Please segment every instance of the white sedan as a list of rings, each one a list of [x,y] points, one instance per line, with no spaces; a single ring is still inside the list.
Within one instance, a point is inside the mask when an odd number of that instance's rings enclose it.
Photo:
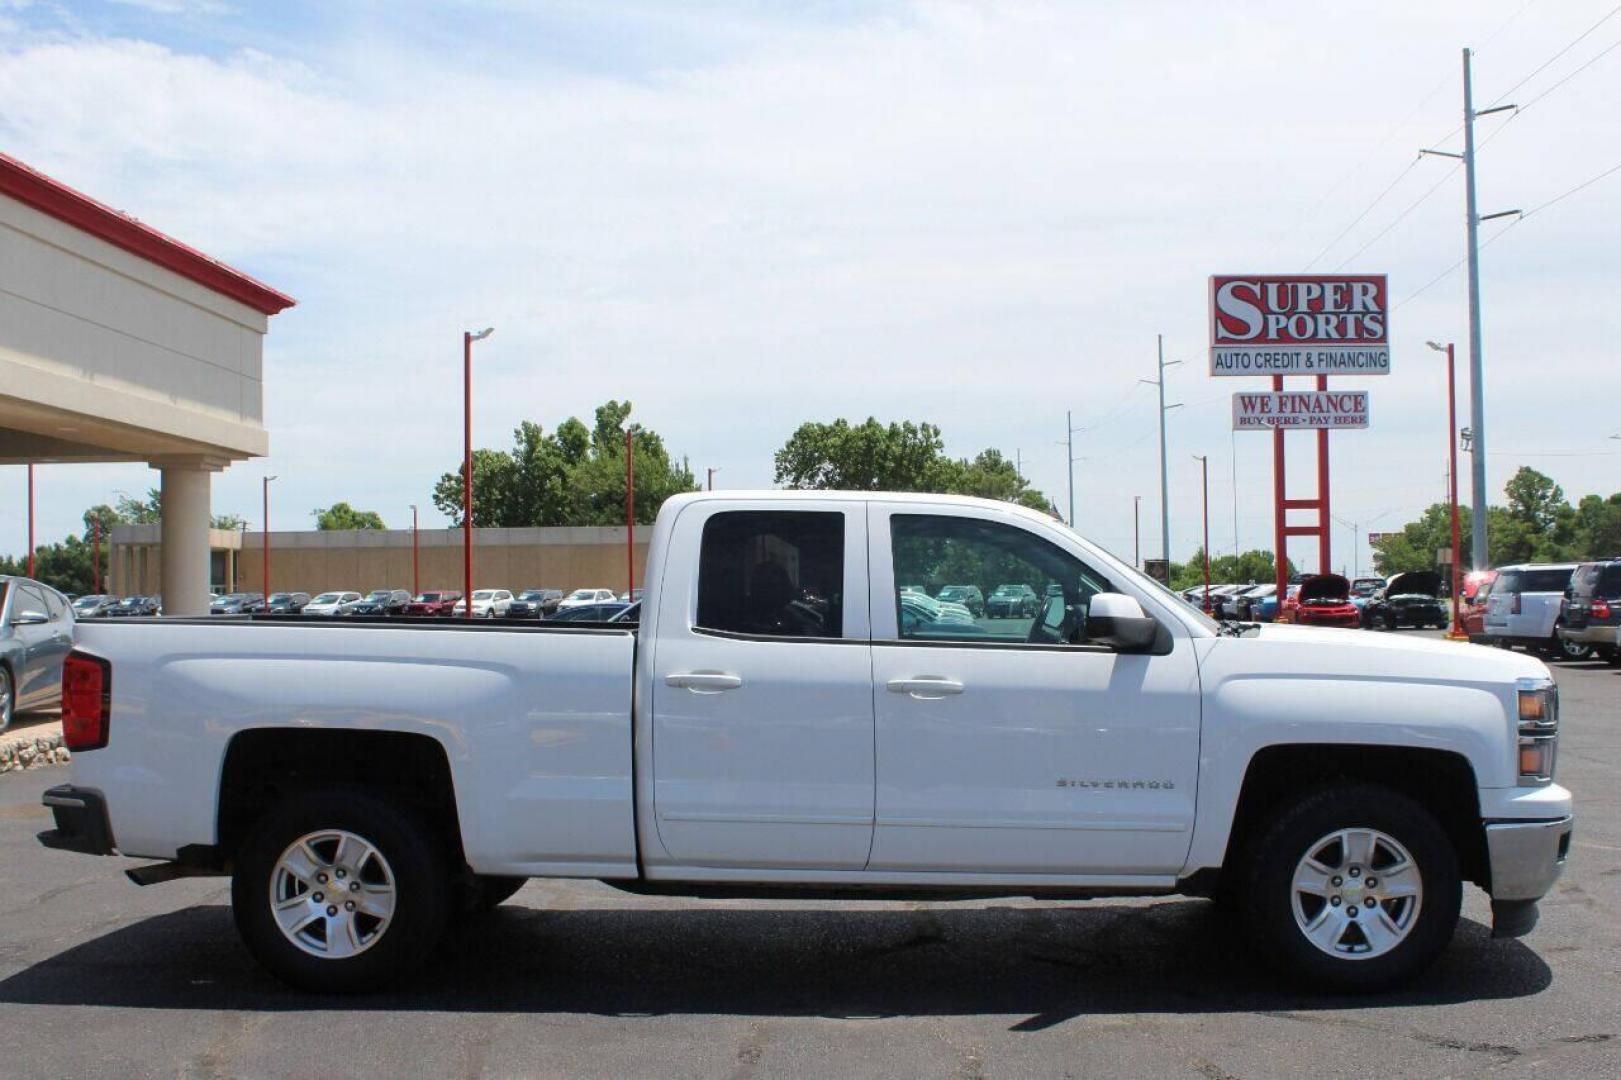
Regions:
[[[566,596],[558,605],[559,610],[586,605],[617,602],[618,596],[613,590],[604,588],[583,588],[575,590]]]
[[[504,617],[513,602],[513,594],[507,589],[481,589],[473,591],[472,600],[472,612],[474,617],[485,618]],[[458,599],[454,607],[454,616],[465,616],[467,612],[467,601]]]

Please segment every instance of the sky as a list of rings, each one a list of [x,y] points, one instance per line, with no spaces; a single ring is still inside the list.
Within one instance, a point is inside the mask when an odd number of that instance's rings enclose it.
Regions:
[[[1168,361],[1170,512],[1172,557],[1185,559],[1201,540],[1199,453],[1209,456],[1212,549],[1271,547],[1271,439],[1231,430],[1230,396],[1262,381],[1208,376],[1207,279],[1212,273],[1384,272],[1393,295],[1391,375],[1338,381],[1370,392],[1371,429],[1332,437],[1335,564],[1367,567],[1365,532],[1397,527],[1446,493],[1445,369],[1425,340],[1459,342],[1461,393],[1467,393],[1463,173],[1418,148],[1461,149],[1461,47],[1475,47],[1476,104],[1523,107],[1479,122],[1480,211],[1532,211],[1482,225],[1483,346],[1491,492],[1524,463],[1550,473],[1571,497],[1621,490],[1620,396],[1621,171],[1621,38],[1621,15],[1609,0],[1350,4],[793,2],[323,3],[228,0],[0,0],[0,149],[297,297],[298,306],[273,318],[264,351],[271,455],[214,476],[213,510],[259,520],[260,477],[274,473],[272,528],[313,528],[312,510],[344,499],[403,527],[415,502],[432,525],[431,485],[460,460],[460,332],[494,325],[476,353],[475,445],[506,448],[519,420],[555,425],[614,397],[719,487],[771,487],[773,452],[806,420],[924,420],[938,424],[953,456],[999,447],[1067,511],[1066,410],[1074,415],[1076,528],[1129,558],[1138,495],[1145,556],[1159,549],[1159,469],[1153,386],[1158,334]],[[75,531],[84,507],[157,484],[144,465],[39,467],[39,537]],[[1,468],[0,551],[24,548],[23,468]],[[1310,495],[1313,448],[1304,435],[1291,440],[1292,498]],[[1315,566],[1308,541],[1295,540],[1296,561]]]

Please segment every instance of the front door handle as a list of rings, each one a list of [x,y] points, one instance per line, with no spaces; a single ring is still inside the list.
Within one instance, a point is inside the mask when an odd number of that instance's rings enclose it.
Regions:
[[[666,684],[672,687],[687,689],[696,693],[716,693],[741,687],[743,681],[739,675],[729,673],[692,671],[672,673],[666,676]]]
[[[929,699],[958,694],[964,692],[964,684],[958,680],[940,677],[918,677],[889,680],[887,684],[888,691],[896,693],[905,693],[919,699]]]

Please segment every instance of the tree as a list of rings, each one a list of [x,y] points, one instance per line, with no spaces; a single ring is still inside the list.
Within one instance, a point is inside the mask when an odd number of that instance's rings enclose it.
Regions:
[[[1537,533],[1547,533],[1555,527],[1562,508],[1568,508],[1562,489],[1549,477],[1527,466],[1521,466],[1505,485],[1504,490],[1508,503],[1508,511],[1511,517],[1523,523]]]
[[[625,429],[632,410],[631,402],[609,401],[595,411],[593,427],[571,416],[548,435],[539,424],[527,420],[515,429],[512,451],[475,450],[473,461],[473,525],[480,527],[515,527],[623,524],[625,515]],[[697,488],[689,467],[673,463],[660,435],[630,423],[634,451],[635,511],[637,522],[650,525],[668,496]],[[463,468],[443,474],[433,489],[433,502],[458,525],[462,521]]]
[[[830,423],[805,422],[774,455],[776,482],[795,489],[909,491],[965,494],[1017,503],[1048,513],[1055,513],[1050,499],[1030,487],[1014,465],[997,449],[983,450],[971,460],[948,458],[939,427],[928,423],[900,422],[884,426],[872,417],[856,426],[841,418]]]
[[[120,495],[116,507],[99,506],[86,513],[87,526],[91,513],[103,514],[103,523],[104,531],[112,524],[160,524],[162,519],[161,506],[161,489],[149,488],[144,499],[137,499],[128,495]],[[234,531],[245,527],[247,521],[241,516],[236,514],[212,515],[209,527],[220,530]]]
[[[1219,584],[1270,583],[1276,581],[1275,558],[1272,552],[1255,549],[1236,555],[1222,555],[1212,558],[1210,578],[1212,586]],[[1173,563],[1171,567],[1171,588],[1177,592],[1204,585],[1204,552],[1201,546],[1187,563]],[[1289,573],[1293,574],[1295,567],[1291,560],[1288,566]]]
[[[317,530],[325,531],[383,530],[387,527],[378,513],[374,511],[360,511],[353,508],[349,503],[340,501],[327,508],[318,508],[310,512],[315,517]]]

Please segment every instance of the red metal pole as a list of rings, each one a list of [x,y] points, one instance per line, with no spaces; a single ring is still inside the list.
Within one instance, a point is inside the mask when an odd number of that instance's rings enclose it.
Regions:
[[[1284,447],[1284,430],[1280,427],[1273,430],[1274,466],[1276,580],[1279,608],[1281,613],[1283,600],[1287,594],[1288,572],[1285,496],[1286,488]],[[1280,393],[1283,388],[1283,376],[1274,376],[1272,380],[1273,390]]]
[[[627,427],[625,434],[627,554],[627,599],[634,590],[634,449],[632,429]]]
[[[27,466],[27,527],[28,531],[27,576],[32,579],[35,574],[35,498],[34,465],[31,461]]]
[[[1333,573],[1331,554],[1331,515],[1329,465],[1329,431],[1321,428],[1318,432],[1318,497],[1320,518],[1319,547],[1320,574]],[[1319,391],[1327,391],[1327,377],[1319,375],[1316,384]]]
[[[1452,557],[1452,622],[1448,636],[1460,639],[1468,639],[1462,628],[1460,610],[1461,570],[1460,528],[1458,502],[1458,444],[1456,420],[1456,387],[1454,353],[1454,344],[1449,342],[1447,346],[1448,380],[1448,402],[1449,418],[1448,433],[1450,468],[1449,475]]]
[[[471,400],[472,380],[471,376],[472,336],[471,332],[464,332],[464,517],[463,525],[464,541],[464,616],[470,620],[473,614],[472,591],[472,534],[473,476],[471,434]]]
[[[417,506],[412,505],[412,545],[413,597],[420,596],[419,581],[418,513]]]

